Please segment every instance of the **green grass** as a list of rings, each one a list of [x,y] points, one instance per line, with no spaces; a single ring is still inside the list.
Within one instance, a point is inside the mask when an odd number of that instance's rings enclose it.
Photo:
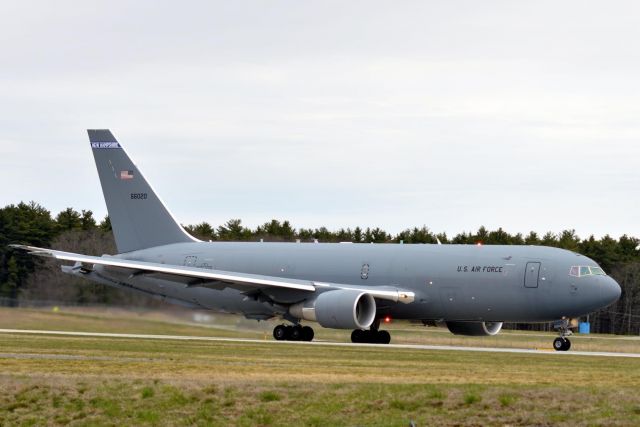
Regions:
[[[250,343],[78,337],[0,333],[0,426],[44,425],[237,425],[241,426],[268,425],[357,425],[406,426],[412,421],[420,425],[640,425],[640,364],[637,359],[546,355],[439,351],[362,347],[312,346],[268,341]],[[101,331],[150,333],[165,330],[194,330],[218,336],[218,330],[151,314],[142,316],[121,313],[117,323],[103,313],[62,313],[66,327],[89,323]],[[49,329],[58,329],[54,322],[59,313],[13,310],[13,324],[37,324],[47,318]],[[505,346],[521,340],[524,336],[506,334]],[[252,331],[239,325],[240,334],[260,336],[261,330]],[[234,320],[226,319],[224,331],[233,335]],[[411,327],[398,325],[399,333],[411,337]],[[423,328],[412,334],[422,340]]]
[[[282,398],[275,400],[262,400],[264,384],[243,383],[225,384],[213,395],[205,391],[208,385],[202,382],[162,381],[155,384],[111,379],[92,380],[86,396],[77,394],[77,383],[72,379],[13,379],[5,383],[8,387],[0,400],[0,422],[4,425],[47,424],[96,425],[229,425],[390,425],[407,426],[411,420],[421,425],[636,425],[640,421],[637,403],[627,395],[630,389],[600,391],[598,399],[590,398],[592,391],[589,387],[527,387],[483,386],[480,395],[475,384],[440,385],[447,396],[443,399],[430,399],[431,384],[383,385],[372,383],[348,384],[338,391],[325,385],[275,382],[268,384],[269,390]],[[508,391],[515,398],[505,411],[501,397]],[[140,391],[145,387],[155,387],[154,395],[142,400]],[[233,389],[234,404],[227,404],[226,388]],[[33,387],[33,381],[38,381],[38,388]],[[176,400],[176,393],[184,397]]]
[[[498,398],[499,403],[504,407],[508,407],[513,405],[516,402],[517,398],[516,396],[510,393],[501,394]]]
[[[471,405],[477,403],[479,403],[482,399],[482,397],[476,393],[472,391],[468,391],[464,396],[464,403],[467,405]]]
[[[141,392],[141,397],[144,399],[153,397],[155,393],[154,389],[151,387],[147,386],[143,388]]]
[[[261,393],[260,393],[259,397],[261,402],[270,402],[277,401],[281,400],[281,396],[277,392],[269,390],[270,391],[265,391]]]

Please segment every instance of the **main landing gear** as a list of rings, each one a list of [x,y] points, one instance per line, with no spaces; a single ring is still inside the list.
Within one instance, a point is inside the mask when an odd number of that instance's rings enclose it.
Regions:
[[[554,350],[559,351],[568,351],[571,346],[571,341],[567,337],[573,334],[569,327],[569,319],[563,319],[554,323],[554,328],[558,330],[560,336],[554,339],[553,344]]]
[[[279,325],[274,328],[273,332],[273,336],[276,340],[299,341],[312,341],[314,336],[314,332],[312,328],[308,326],[296,325],[292,326],[286,325]]]
[[[369,330],[356,329],[352,331],[351,338],[352,343],[362,343],[385,344],[389,344],[391,339],[389,332],[384,330],[379,330],[380,319],[379,319],[374,322]]]

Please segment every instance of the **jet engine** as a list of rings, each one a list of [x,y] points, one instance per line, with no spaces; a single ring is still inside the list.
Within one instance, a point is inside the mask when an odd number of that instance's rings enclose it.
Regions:
[[[339,329],[367,329],[374,322],[376,314],[376,305],[373,296],[358,290],[342,289],[323,292],[313,299],[304,301],[293,305],[289,308],[289,313],[294,317],[307,320],[316,321],[323,327]]]
[[[447,321],[446,325],[450,332],[456,335],[477,336],[492,336],[499,333],[503,324],[502,322],[453,322]]]

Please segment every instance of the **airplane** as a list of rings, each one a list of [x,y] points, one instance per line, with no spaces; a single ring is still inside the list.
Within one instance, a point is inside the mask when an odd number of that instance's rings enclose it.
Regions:
[[[92,256],[24,245],[11,245],[32,254],[75,263],[61,267],[64,272],[118,288],[140,292],[189,307],[241,314],[250,319],[263,320],[279,318],[284,320],[272,330],[275,340],[312,341],[315,331],[302,321],[314,321],[324,328],[352,329],[351,342],[389,344],[390,332],[380,329],[381,320],[387,318],[421,321],[425,324],[445,324],[454,335],[489,336],[498,334],[504,322],[532,323],[552,321],[560,334],[552,343],[556,351],[570,350],[570,320],[612,304],[621,294],[621,287],[591,259],[570,251],[551,247],[511,245],[286,243],[248,242],[203,242],[189,235],[169,211],[109,129],[91,129],[88,134],[118,251],[115,255]]]

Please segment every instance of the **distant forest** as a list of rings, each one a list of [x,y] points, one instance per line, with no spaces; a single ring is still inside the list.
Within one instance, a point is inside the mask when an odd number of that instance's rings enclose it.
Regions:
[[[232,219],[217,227],[206,222],[185,226],[186,230],[198,239],[217,241],[274,241],[384,243],[422,244],[426,243],[463,244],[543,245],[563,248],[583,254],[597,261],[622,287],[622,297],[616,304],[589,316],[593,332],[640,335],[640,239],[624,235],[616,239],[607,235],[597,240],[592,236],[583,239],[577,236],[574,230],[564,230],[558,233],[548,232],[542,235],[532,231],[526,235],[508,233],[502,229],[491,230],[481,227],[475,232],[463,232],[451,237],[443,233],[435,234],[426,226],[408,228],[395,236],[377,227],[357,228],[342,228],[332,231],[324,227],[313,229],[293,227],[289,221],[271,220],[253,229],[243,225],[240,219]],[[152,306],[157,303],[145,296],[108,287],[63,274],[55,262],[23,254],[8,247],[13,242],[95,255],[116,253],[109,217],[97,221],[90,210],[78,211],[68,208],[54,216],[42,206],[34,202],[6,206],[0,210],[0,298],[14,305],[22,301],[42,300],[73,304],[111,304],[125,306]]]

